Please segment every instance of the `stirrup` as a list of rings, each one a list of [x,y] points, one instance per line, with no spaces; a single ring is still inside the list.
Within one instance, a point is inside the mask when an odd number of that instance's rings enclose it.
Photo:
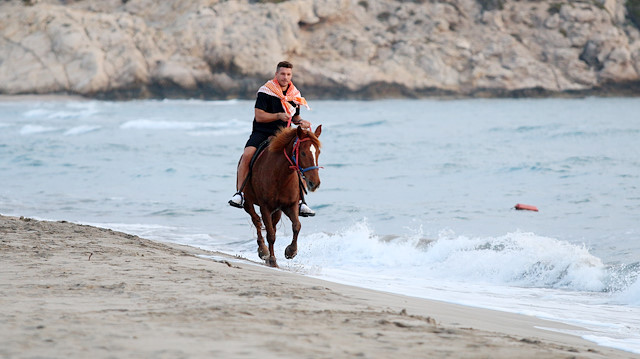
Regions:
[[[229,205],[230,205],[237,208],[243,208],[244,201],[244,197],[242,193],[241,192],[237,192],[232,198],[232,199],[228,201]],[[236,197],[236,196],[240,196],[240,203],[239,203],[235,201]]]

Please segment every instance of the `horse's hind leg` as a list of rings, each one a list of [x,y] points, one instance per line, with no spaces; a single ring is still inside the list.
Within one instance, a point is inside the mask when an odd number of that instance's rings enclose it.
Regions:
[[[293,208],[290,208],[284,212],[288,216],[292,223],[293,238],[291,244],[286,247],[285,252],[285,256],[288,260],[294,258],[297,254],[297,241],[299,232],[301,228],[301,224],[299,220],[298,213],[298,207],[294,206]]]
[[[250,216],[255,227],[257,231],[258,254],[261,259],[265,260],[269,258],[269,250],[265,244],[264,239],[262,235],[262,224],[260,216],[256,212],[253,206],[253,204],[249,203],[245,203],[245,210]]]

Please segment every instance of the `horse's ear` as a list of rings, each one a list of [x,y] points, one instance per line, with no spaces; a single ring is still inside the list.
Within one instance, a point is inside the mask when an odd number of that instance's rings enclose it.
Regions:
[[[316,137],[319,137],[321,133],[322,129],[322,125],[319,125],[316,129],[314,133],[315,133]]]
[[[297,137],[301,139],[305,137],[306,135],[305,131],[299,126],[298,125],[296,132],[297,130]]]

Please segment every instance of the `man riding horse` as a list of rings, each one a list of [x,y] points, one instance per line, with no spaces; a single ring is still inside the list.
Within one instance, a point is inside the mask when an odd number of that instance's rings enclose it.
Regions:
[[[254,107],[255,114],[252,132],[246,144],[237,169],[237,192],[228,202],[232,207],[243,208],[244,200],[243,188],[250,170],[250,163],[253,156],[261,144],[283,127],[288,127],[294,124],[305,130],[310,129],[311,123],[300,118],[300,105],[304,105],[309,108],[306,101],[292,82],[292,64],[287,61],[281,61],[277,66],[274,79],[270,80],[258,90],[256,102]],[[299,209],[299,215],[305,217],[315,216],[315,212],[307,206],[302,196]]]

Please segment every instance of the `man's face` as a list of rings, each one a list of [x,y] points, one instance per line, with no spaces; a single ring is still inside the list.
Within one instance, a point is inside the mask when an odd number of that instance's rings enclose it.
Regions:
[[[292,77],[292,69],[290,68],[282,67],[277,70],[276,75],[276,79],[280,86],[284,88],[285,87],[286,87],[290,84]]]

